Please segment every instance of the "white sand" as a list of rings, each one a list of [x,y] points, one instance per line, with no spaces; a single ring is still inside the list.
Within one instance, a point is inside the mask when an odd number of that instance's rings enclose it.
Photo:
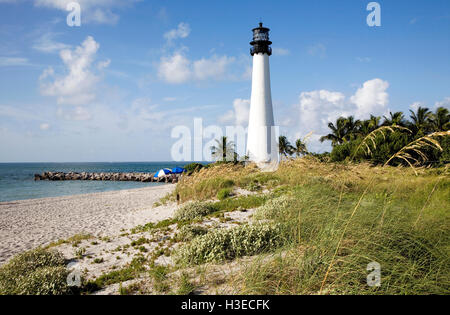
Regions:
[[[62,239],[66,239],[80,233],[105,236],[116,235],[123,229],[127,229],[150,222],[156,222],[169,218],[175,210],[174,206],[164,206],[153,209],[153,204],[168,193],[173,191],[176,185],[164,185],[153,187],[73,196],[27,200],[0,203],[0,265],[16,254]]]

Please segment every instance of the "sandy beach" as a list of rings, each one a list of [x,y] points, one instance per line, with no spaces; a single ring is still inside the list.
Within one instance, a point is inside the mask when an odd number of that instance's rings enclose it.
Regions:
[[[80,195],[7,202],[0,203],[0,265],[16,254],[81,233],[103,236],[117,235],[123,229],[128,229],[141,224],[163,220],[171,216],[174,210],[173,206],[163,206],[153,210],[153,204],[174,189],[175,185],[162,185],[153,187]]]

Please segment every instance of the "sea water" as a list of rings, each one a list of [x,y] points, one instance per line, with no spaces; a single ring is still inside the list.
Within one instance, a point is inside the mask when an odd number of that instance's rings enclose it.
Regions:
[[[40,174],[47,171],[58,172],[93,172],[97,173],[104,172],[136,172],[153,173],[162,168],[173,168],[177,166],[183,167],[187,163],[161,162],[151,162],[119,163],[114,162],[110,163],[0,163],[0,202],[30,199],[62,196],[91,193],[138,188],[149,187],[162,184],[152,183],[109,181],[34,181],[34,174]]]

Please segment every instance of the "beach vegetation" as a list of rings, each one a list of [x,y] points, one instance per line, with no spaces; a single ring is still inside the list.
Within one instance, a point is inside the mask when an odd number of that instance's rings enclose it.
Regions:
[[[184,166],[184,167],[186,170],[188,175],[190,175],[201,170],[201,169],[205,167],[203,164],[197,163],[191,163]]]
[[[160,293],[166,293],[170,290],[170,286],[168,283],[168,276],[169,268],[165,266],[154,266],[149,272],[150,276],[153,281],[153,286],[156,291]]]
[[[133,240],[130,245],[134,247],[140,246],[144,244],[146,244],[150,242],[147,238],[143,237],[140,238],[136,240]]]
[[[194,194],[191,198],[201,200],[205,195],[199,190],[197,194],[192,186],[201,185],[203,181],[213,182],[215,174],[210,174],[209,170],[215,170],[217,177],[224,178],[224,172],[239,186],[254,182],[266,188],[270,185],[270,193],[229,198],[213,203],[216,210],[211,216],[222,216],[226,212],[241,209],[256,209],[249,224],[243,224],[237,227],[246,230],[252,225],[278,226],[277,233],[268,235],[281,242],[265,247],[236,250],[240,246],[231,243],[229,234],[233,229],[217,229],[193,238],[172,254],[179,266],[232,261],[238,257],[256,255],[251,258],[251,263],[241,266],[239,271],[227,280],[227,285],[238,289],[239,294],[448,294],[449,275],[448,254],[450,215],[447,210],[450,197],[448,167],[435,168],[375,166],[371,163],[341,163],[325,162],[316,156],[308,155],[301,158],[283,161],[277,171],[269,174],[253,172],[239,165],[214,165],[201,176],[195,175],[178,187],[182,194],[184,189]],[[373,262],[380,263],[382,270],[381,287],[372,287],[367,284],[368,265]],[[439,140],[439,145],[444,149],[447,136]],[[385,132],[386,137],[397,133],[393,127],[394,132]],[[399,122],[398,115],[393,114],[393,120]],[[245,233],[246,237],[253,233]]]
[[[185,221],[191,220],[205,216],[215,211],[214,206],[213,208],[212,203],[208,202],[191,202],[184,205],[178,209],[175,213],[174,217],[176,220]]]
[[[53,248],[65,244],[69,244],[73,246],[74,247],[76,247],[81,244],[82,241],[87,240],[94,238],[91,234],[77,234],[73,236],[66,239],[62,239],[51,243],[44,248],[48,249]]]
[[[233,192],[233,190],[229,188],[224,188],[220,190],[219,191],[217,194],[217,199],[221,200],[221,201],[226,199],[231,196],[232,196]]]
[[[388,164],[393,166],[402,165],[410,166],[415,165],[441,166],[449,162],[448,158],[450,150],[448,137],[450,133],[450,113],[448,109],[440,107],[433,112],[424,107],[420,107],[415,111],[410,111],[409,120],[405,119],[405,115],[401,112],[391,113],[388,117],[384,116],[383,118],[374,116],[367,120],[355,120],[353,116],[347,117],[340,117],[335,124],[329,123],[331,133],[322,137],[320,141],[331,141],[332,146],[331,161],[337,162],[350,161],[368,161],[376,165]]]
[[[67,283],[67,277],[69,274],[64,257],[58,252],[51,250],[40,248],[23,253],[13,258],[6,264],[0,267],[0,295],[65,295],[74,293]]]
[[[104,259],[102,258],[95,258],[93,261],[94,264],[99,264],[104,262]]]
[[[83,288],[88,292],[93,292],[110,285],[127,281],[134,279],[140,276],[140,274],[146,271],[146,267],[148,262],[145,258],[141,256],[137,256],[129,263],[124,267],[118,270],[111,271],[100,276],[94,280],[89,281]]]
[[[198,236],[205,235],[208,231],[208,229],[204,227],[197,225],[192,225],[188,224],[190,225],[185,225],[180,228],[175,238],[176,238],[177,241],[187,242],[192,240],[196,237]]]
[[[75,250],[75,257],[78,259],[83,259],[85,254],[86,254],[86,248],[82,247],[83,248],[79,248]]]
[[[132,283],[125,287],[120,282],[119,289],[119,294],[122,295],[130,295],[138,293],[140,293],[142,289],[142,284],[138,282],[134,282],[136,283]]]
[[[178,280],[179,284],[178,283],[178,288],[176,292],[177,295],[189,295],[193,293],[195,289],[195,286],[190,280],[189,274],[186,272],[182,272]]]
[[[281,232],[282,228],[281,225],[258,224],[248,224],[227,229],[222,229],[214,230],[202,236],[195,238],[189,243],[183,246],[174,253],[175,261],[180,264],[187,265],[196,265],[211,262],[220,262],[233,259],[239,257],[253,255],[277,248],[284,243]]]

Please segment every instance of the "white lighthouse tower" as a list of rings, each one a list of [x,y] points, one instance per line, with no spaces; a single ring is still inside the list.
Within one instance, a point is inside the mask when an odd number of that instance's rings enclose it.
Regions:
[[[250,161],[255,162],[262,170],[271,171],[276,169],[279,161],[278,144],[277,144],[272,104],[270,75],[269,57],[273,53],[270,46],[272,43],[269,39],[269,33],[270,29],[265,28],[261,22],[258,28],[253,29],[253,40],[250,44],[252,45],[251,52],[253,60],[252,89],[248,131],[247,150],[247,155]]]

